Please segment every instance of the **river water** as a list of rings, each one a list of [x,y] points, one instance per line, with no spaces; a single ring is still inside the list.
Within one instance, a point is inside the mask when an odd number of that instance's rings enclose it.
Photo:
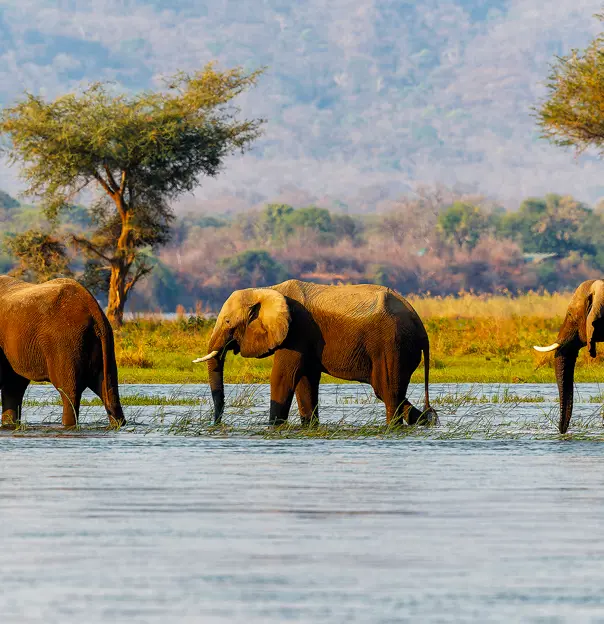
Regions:
[[[65,434],[56,424],[60,407],[39,405],[56,391],[43,385],[30,388],[23,431],[0,434],[0,621],[4,623],[49,622],[202,622],[511,622],[604,621],[604,436],[599,403],[590,402],[602,391],[597,385],[581,385],[570,437],[556,436],[557,396],[554,386],[435,385],[432,392],[442,420],[438,428],[397,435],[383,433],[352,439],[265,435],[267,387],[228,388],[227,428],[217,431],[208,426],[207,386],[124,386],[122,396],[188,397],[190,405],[126,406],[130,424],[121,432],[106,432],[98,425],[101,408],[83,408],[81,431]],[[349,385],[321,387],[322,422],[361,427],[384,420],[384,409],[363,386]],[[421,397],[421,389],[414,386],[412,396]]]

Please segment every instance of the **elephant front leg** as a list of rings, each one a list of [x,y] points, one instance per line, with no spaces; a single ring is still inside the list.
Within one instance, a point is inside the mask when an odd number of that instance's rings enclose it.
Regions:
[[[269,424],[273,426],[278,426],[283,424],[287,421],[296,386],[298,384],[301,365],[301,354],[288,350],[279,350],[275,355],[273,367],[271,374],[271,394]]]
[[[25,392],[29,384],[29,380],[20,376],[15,373],[8,373],[3,372],[2,397],[2,427],[12,427],[18,425],[21,420],[22,403]]]
[[[308,373],[302,375],[295,390],[302,426],[308,427],[319,425],[318,399],[320,376],[320,371],[318,374]]]
[[[62,388],[58,388],[61,394],[63,405],[62,424],[66,427],[76,427],[79,419],[79,411],[81,399],[81,393],[73,390],[65,390]]]

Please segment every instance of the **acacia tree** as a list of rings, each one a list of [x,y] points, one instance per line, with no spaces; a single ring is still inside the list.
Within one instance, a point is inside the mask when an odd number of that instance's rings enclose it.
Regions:
[[[110,269],[107,315],[114,325],[121,325],[127,296],[137,282],[152,269],[145,251],[167,242],[173,217],[170,201],[197,186],[202,176],[216,176],[228,154],[245,149],[258,137],[263,119],[239,119],[240,110],[231,103],[232,99],[255,84],[261,72],[246,73],[240,68],[219,72],[211,64],[193,75],[179,73],[160,91],[131,95],[112,92],[107,84],[95,83],[81,93],[64,95],[50,102],[30,94],[15,105],[4,109],[0,117],[0,131],[7,138],[5,148],[12,161],[21,165],[28,195],[39,197],[46,216],[53,220],[87,188],[95,194],[89,209],[95,229],[87,236],[74,236],[73,240],[85,253]]]
[[[579,153],[593,146],[602,154],[604,147],[604,36],[600,35],[594,39],[586,49],[581,51],[575,49],[567,56],[557,57],[552,67],[547,84],[548,97],[536,110],[538,123],[545,137],[560,146],[574,147]],[[604,22],[604,13],[596,16]]]

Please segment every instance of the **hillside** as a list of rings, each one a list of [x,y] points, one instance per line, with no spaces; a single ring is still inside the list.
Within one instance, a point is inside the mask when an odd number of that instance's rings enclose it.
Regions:
[[[542,94],[542,84],[553,56],[585,45],[601,26],[592,16],[601,6],[600,0],[559,0],[546,6],[539,0],[338,0],[297,3],[273,0],[246,3],[229,0],[103,0],[83,6],[46,0],[4,0],[0,2],[0,102],[7,103],[26,89],[51,95],[76,87],[81,81],[112,80],[126,88],[138,89],[153,86],[160,75],[198,67],[212,58],[224,65],[268,66],[260,86],[241,103],[246,113],[267,118],[266,135],[251,154],[233,159],[222,176],[198,191],[198,198],[213,200],[205,205],[239,209],[269,199],[341,201],[352,209],[372,209],[379,200],[413,189],[417,182],[467,185],[510,204],[523,197],[552,191],[571,194],[590,202],[604,194],[600,163],[589,156],[575,162],[572,156],[538,141],[530,109]],[[14,172],[2,172],[0,186],[15,191]]]

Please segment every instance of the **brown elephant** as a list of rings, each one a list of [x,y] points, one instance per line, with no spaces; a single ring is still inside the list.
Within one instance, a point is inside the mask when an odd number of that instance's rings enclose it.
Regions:
[[[375,285],[353,285],[325,286],[292,279],[275,286],[235,291],[222,306],[209,342],[209,355],[193,361],[208,361],[210,383],[214,405],[214,420],[220,423],[224,408],[223,372],[225,355],[229,349],[248,358],[261,358],[275,354],[271,377],[270,425],[279,425],[287,420],[294,393],[297,400],[302,423],[308,425],[318,422],[318,393],[321,374],[326,373],[341,379],[370,383],[379,399],[385,402],[387,423],[397,423],[401,418],[414,425],[424,413],[426,421],[436,420],[436,414],[429,404],[429,340],[421,320],[414,309],[402,296],[390,289]],[[410,377],[421,361],[422,351],[424,356],[425,380],[425,403],[423,413],[411,405],[406,396]]]
[[[535,346],[534,349],[540,352],[556,351],[555,356],[555,370],[560,400],[560,412],[559,429],[560,433],[566,433],[571,419],[573,406],[574,375],[575,365],[579,350],[587,345],[592,358],[596,356],[596,343],[604,340],[604,280],[589,280],[582,283],[574,293],[568,307],[565,319],[559,331],[556,342],[546,347]]]
[[[31,284],[5,276],[0,276],[0,386],[2,397],[2,425],[17,424],[20,420],[23,396],[30,381],[50,381],[60,392],[63,403],[63,426],[74,426],[77,422],[82,392],[88,387],[101,398],[113,426],[124,424],[125,420],[119,398],[117,369],[112,328],[96,300],[85,287],[70,279],[56,279],[40,284]]]

